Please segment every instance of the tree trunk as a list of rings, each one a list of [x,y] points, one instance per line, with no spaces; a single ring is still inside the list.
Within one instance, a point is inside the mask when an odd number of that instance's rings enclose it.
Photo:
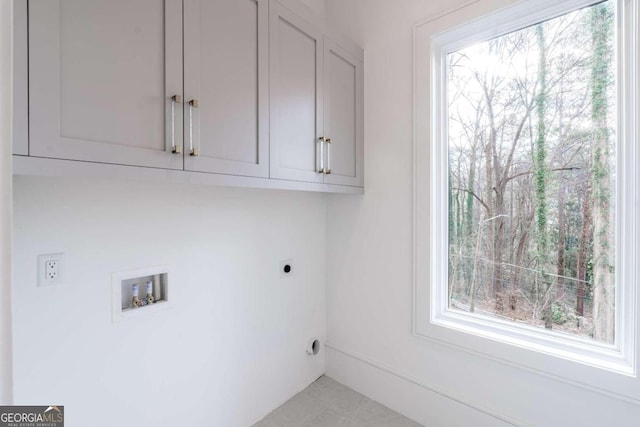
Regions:
[[[612,228],[610,222],[611,187],[609,133],[608,128],[607,99],[608,83],[610,76],[611,53],[609,47],[612,25],[609,11],[604,3],[592,9],[591,24],[594,57],[592,67],[591,87],[592,93],[592,117],[594,129],[593,134],[593,210],[594,242],[593,291],[593,310],[594,338],[598,340],[613,343],[614,339],[614,304],[615,298],[613,278],[613,267]]]
[[[472,148],[467,186],[466,204],[464,226],[465,245],[468,245],[468,249],[473,248],[470,238],[473,234],[474,228],[474,199],[473,194],[475,193],[474,188],[476,168],[477,156],[476,150],[478,138],[477,121],[476,123],[475,138]],[[471,290],[473,277],[471,273],[475,266],[475,262],[469,258],[465,258],[465,278],[467,282],[467,288],[469,293]]]
[[[488,209],[487,218],[492,218],[495,214],[495,209],[493,187],[493,170],[492,157],[493,147],[496,142],[496,132],[492,125],[490,135],[485,148],[486,187],[485,192],[485,198]],[[495,244],[493,224],[490,224],[484,228],[487,243],[487,253],[486,255],[488,259],[495,260]],[[485,280],[485,295],[488,300],[490,291],[495,298],[495,288],[488,290],[489,280]],[[487,272],[489,277],[494,277],[495,265],[490,265]],[[492,112],[489,101],[489,109],[488,107],[490,121],[493,121]],[[480,223],[478,233],[482,232],[483,223]]]
[[[547,99],[546,86],[546,50],[543,24],[538,24],[536,28],[539,56],[539,67],[538,76],[539,90],[536,101],[537,127],[537,137],[535,145],[535,157],[534,161],[535,175],[536,219],[536,243],[538,266],[540,277],[545,287],[544,297],[542,302],[545,328],[551,329],[553,325],[552,304],[554,297],[552,288],[553,284],[546,272],[548,261],[547,249],[548,245],[547,226],[547,217],[548,213],[546,193],[547,181],[546,148],[546,127],[545,116]]]
[[[518,216],[520,225],[520,233],[516,250],[516,255],[514,264],[517,266],[514,273],[513,286],[513,290],[509,302],[511,310],[514,311],[517,309],[517,299],[520,287],[522,272],[520,267],[523,266],[527,247],[529,242],[530,227],[534,217],[534,210],[532,209],[525,210],[526,205],[524,196],[519,202],[519,211],[523,212]]]
[[[582,207],[582,212],[583,216],[581,234],[577,259],[576,275],[578,280],[576,302],[576,312],[579,317],[584,317],[584,299],[586,295],[587,271],[587,262],[589,242],[592,231],[592,219],[591,214],[592,210],[591,203],[591,188],[587,181]],[[578,327],[580,327],[580,320],[578,320]]]
[[[566,229],[565,222],[565,209],[566,189],[561,174],[558,192],[558,238],[557,261],[557,301],[563,301],[564,297],[564,286],[565,264]]]
[[[565,258],[566,238],[567,232],[565,222],[565,207],[567,191],[565,176],[561,170],[558,175],[558,237],[557,260],[557,300],[564,303],[565,283]],[[557,99],[558,121],[558,151],[562,160],[561,164],[565,163],[562,155],[562,151],[564,146],[564,131],[563,127],[564,123],[564,90],[563,77],[561,77],[559,82],[560,88],[560,94]]]
[[[468,190],[466,199],[465,222],[466,229],[465,234],[466,237],[471,236],[473,232],[473,217],[474,199],[473,194],[474,192],[475,173],[477,157],[476,150],[476,142],[472,146],[471,159],[470,159],[468,180],[467,185]]]
[[[493,220],[489,227],[495,226],[494,241],[494,276],[493,274],[495,301],[495,310],[499,313],[503,313],[505,306],[505,284],[503,259],[504,255],[505,220],[504,191],[501,189],[497,191],[496,200],[496,212],[498,217]]]

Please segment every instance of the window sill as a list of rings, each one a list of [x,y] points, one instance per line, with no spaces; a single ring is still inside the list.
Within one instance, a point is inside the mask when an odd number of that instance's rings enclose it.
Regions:
[[[611,372],[628,376],[635,377],[635,372],[631,361],[625,359],[619,349],[611,345],[595,343],[587,339],[575,337],[556,332],[543,330],[523,324],[514,325],[513,323],[497,319],[491,319],[484,316],[447,310],[447,311],[431,320],[432,324],[458,332],[477,336],[497,342],[583,364],[589,366],[604,369]]]

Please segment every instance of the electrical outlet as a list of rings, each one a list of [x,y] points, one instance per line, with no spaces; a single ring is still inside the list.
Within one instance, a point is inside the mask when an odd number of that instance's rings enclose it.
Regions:
[[[288,277],[292,275],[293,275],[293,261],[294,260],[291,259],[283,261],[280,264],[280,269],[281,277]]]
[[[45,262],[45,279],[48,281],[55,281],[58,277],[58,260],[50,260]]]
[[[64,253],[57,253],[53,254],[47,254],[38,256],[38,286],[45,286],[56,285],[62,283],[63,279],[64,257]]]

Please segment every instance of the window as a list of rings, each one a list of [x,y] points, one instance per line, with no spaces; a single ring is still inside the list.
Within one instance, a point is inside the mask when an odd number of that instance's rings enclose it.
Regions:
[[[448,307],[613,344],[615,340],[615,251],[616,101],[614,9],[612,0],[590,6],[448,53],[446,66],[448,158]]]
[[[415,329],[418,334],[561,376],[572,376],[566,366],[593,366],[635,377],[636,307],[637,220],[634,207],[638,200],[638,94],[638,0],[579,1],[546,1],[526,1],[480,17],[483,1],[415,27],[416,150],[415,191],[416,275]],[[564,360],[550,367],[548,356]]]

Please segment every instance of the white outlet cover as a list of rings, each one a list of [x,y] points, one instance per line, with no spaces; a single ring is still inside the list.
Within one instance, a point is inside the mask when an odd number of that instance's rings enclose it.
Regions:
[[[54,253],[50,254],[38,255],[38,286],[41,287],[57,285],[64,283],[65,271],[65,253]],[[47,277],[47,263],[51,261],[57,261],[57,276],[54,280]]]

